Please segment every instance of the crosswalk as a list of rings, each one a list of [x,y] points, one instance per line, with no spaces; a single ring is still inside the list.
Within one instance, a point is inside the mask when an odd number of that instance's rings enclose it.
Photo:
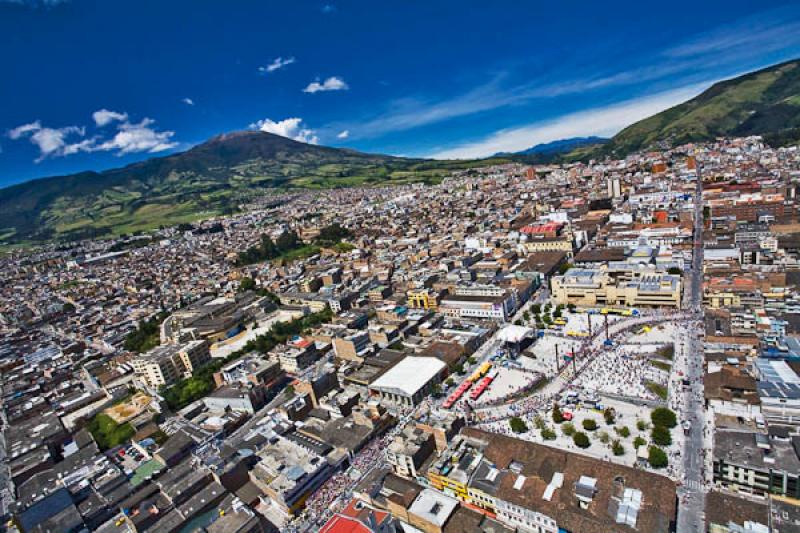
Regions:
[[[703,489],[702,488],[702,484],[701,482],[696,480],[690,479],[691,480],[687,480],[682,484],[687,488],[691,490],[696,491]]]

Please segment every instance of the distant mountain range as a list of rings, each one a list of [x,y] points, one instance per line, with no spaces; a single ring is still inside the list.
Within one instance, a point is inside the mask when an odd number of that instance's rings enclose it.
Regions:
[[[270,188],[325,188],[388,183],[436,182],[453,170],[511,160],[532,163],[621,157],[638,150],[709,140],[722,136],[762,135],[769,144],[782,145],[800,141],[800,60],[794,60],[715,84],[697,97],[625,128],[611,139],[581,137],[540,144],[516,154],[502,154],[489,161],[438,161],[402,158],[306,144],[264,132],[250,131],[221,135],[184,152],[148,160],[117,169],[38,179],[0,190],[0,245],[84,238],[132,233],[234,211],[241,202]]]
[[[512,155],[552,155],[566,153],[570,152],[580,147],[600,145],[607,143],[610,139],[593,136],[587,137],[577,137],[557,140],[546,143],[541,143],[524,150],[512,153],[502,152],[495,154],[496,157],[500,157]]]
[[[33,180],[0,190],[0,244],[53,239],[70,240],[131,233],[233,211],[241,201],[269,188],[326,188],[385,183],[436,182],[454,169],[465,168],[479,163],[459,161],[431,161],[362,153],[357,151],[306,144],[273,134],[257,131],[244,131],[217,136],[184,152],[150,159],[121,168],[100,172],[88,172]]]

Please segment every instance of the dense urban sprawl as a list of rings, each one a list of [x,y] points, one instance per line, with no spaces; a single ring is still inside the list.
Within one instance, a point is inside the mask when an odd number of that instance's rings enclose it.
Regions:
[[[800,531],[800,202],[800,149],[772,149],[756,136],[633,154],[625,159],[554,165],[509,164],[455,172],[441,183],[268,194],[232,215],[142,234],[11,252],[0,260],[0,461],[0,513],[8,530],[31,531],[407,531],[655,532],[659,531]]]

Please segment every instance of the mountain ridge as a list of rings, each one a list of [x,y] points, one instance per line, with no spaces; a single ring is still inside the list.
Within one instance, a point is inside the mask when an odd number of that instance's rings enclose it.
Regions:
[[[88,171],[68,175],[39,178],[0,189],[0,242],[41,241],[57,238],[71,240],[134,232],[195,219],[201,214],[208,216],[230,212],[257,190],[280,188],[322,188],[383,183],[435,182],[443,177],[449,169],[462,167],[470,162],[442,162],[365,153],[354,150],[307,144],[274,134],[251,130],[220,134],[183,152],[153,158],[100,172]]]
[[[795,59],[716,83],[696,97],[626,127],[608,141],[591,137],[570,138],[540,144],[515,154],[501,154],[485,160],[447,161],[404,158],[308,144],[265,132],[250,130],[220,134],[183,152],[153,158],[100,172],[88,171],[68,175],[39,178],[0,189],[0,244],[68,240],[129,233],[235,211],[242,202],[266,189],[323,188],[419,182],[436,183],[452,170],[509,161],[532,164],[624,157],[634,151],[709,140],[724,136],[763,135],[767,143],[777,146],[800,141],[800,59]]]
[[[609,138],[594,136],[582,136],[580,137],[575,137],[560,139],[544,143],[540,143],[523,150],[512,152],[498,152],[493,156],[526,155],[551,155],[563,153],[567,153],[578,148],[589,145],[599,145],[610,141]]]
[[[781,145],[800,140],[800,59],[793,59],[716,83],[694,98],[632,124],[620,131],[606,144],[593,151],[589,157],[607,156],[616,157],[652,147],[672,146],[693,142],[710,141],[718,137],[740,137],[761,134],[771,145]]]

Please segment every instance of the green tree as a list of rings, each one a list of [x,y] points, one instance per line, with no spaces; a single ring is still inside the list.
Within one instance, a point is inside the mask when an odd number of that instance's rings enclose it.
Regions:
[[[595,431],[598,427],[598,426],[594,419],[585,419],[582,423],[583,428],[588,431]]]
[[[682,270],[678,267],[670,267],[667,272],[672,275],[680,275],[682,274]]]
[[[563,263],[559,268],[559,274],[563,275],[564,274],[571,268],[575,265],[568,263]]]
[[[588,448],[591,443],[588,435],[582,432],[575,432],[572,437],[574,444],[580,448]]]
[[[123,344],[124,348],[129,351],[143,353],[159,345],[160,341],[160,325],[169,315],[167,311],[162,311],[149,319],[140,323],[138,327],[127,335]]]
[[[608,425],[613,425],[615,422],[615,414],[614,409],[613,409],[609,407],[604,410],[603,414],[605,422]]]
[[[651,413],[651,420],[654,426],[661,426],[667,428],[674,428],[677,424],[677,418],[675,413],[669,409],[664,407],[655,408]]]
[[[639,419],[636,424],[639,431],[645,431],[647,430],[649,426],[646,421]]]
[[[648,453],[648,462],[651,467],[658,469],[666,467],[668,464],[668,459],[667,455],[663,450],[656,446],[650,446]]]
[[[537,315],[541,313],[541,305],[539,304],[533,304],[531,307],[533,313]]]
[[[541,435],[544,440],[555,440],[557,436],[555,431],[550,428],[545,427],[541,429]]]
[[[669,446],[672,442],[670,430],[662,426],[655,425],[657,426],[653,426],[651,433],[651,440],[656,444],[662,446]]]
[[[349,238],[353,235],[349,230],[345,228],[338,223],[334,223],[321,229],[319,234],[316,239],[321,244],[333,244],[345,239]]]
[[[624,455],[625,451],[625,447],[621,444],[619,440],[614,440],[612,443],[612,453],[616,456],[620,456]]]
[[[620,436],[624,438],[628,438],[630,435],[630,431],[628,427],[626,426],[622,426],[620,427],[616,427],[615,430]]]
[[[570,436],[574,435],[575,431],[575,427],[572,423],[568,422],[564,423],[561,427],[562,433],[566,436]]]
[[[254,279],[250,277],[243,277],[239,283],[239,291],[243,292],[253,290],[257,287]]]
[[[300,246],[302,242],[296,232],[292,230],[282,233],[278,238],[275,243],[276,248],[282,252],[289,251]]]
[[[553,422],[557,424],[561,424],[564,420],[563,414],[558,404],[554,404],[552,411],[552,416]]]
[[[528,431],[528,427],[522,419],[518,417],[513,417],[509,422],[511,428],[513,432],[518,433],[524,433]]]
[[[634,439],[633,444],[634,448],[638,449],[641,446],[646,444],[646,440],[640,436],[638,436]]]
[[[601,443],[606,444],[610,441],[610,437],[608,433],[604,431],[601,431],[598,435],[598,439],[599,439]]]

